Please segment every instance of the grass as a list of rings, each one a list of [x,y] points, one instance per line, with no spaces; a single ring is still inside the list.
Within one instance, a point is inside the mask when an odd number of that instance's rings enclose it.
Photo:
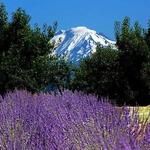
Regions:
[[[144,106],[134,107],[130,107],[131,111],[131,115],[134,111],[137,111],[139,115],[140,121],[143,122],[148,121],[149,124],[150,122],[150,105],[148,106]]]
[[[140,120],[145,119],[143,120],[148,119],[149,124],[150,122],[150,106],[146,106],[148,107],[139,107],[138,111],[139,113]]]

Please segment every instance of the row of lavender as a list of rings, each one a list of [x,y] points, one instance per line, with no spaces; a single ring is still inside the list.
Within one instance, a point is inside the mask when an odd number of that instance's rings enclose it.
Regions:
[[[47,94],[39,94],[33,95],[25,91],[14,91],[16,92],[6,94],[5,98],[0,97],[0,149],[5,150],[101,150],[148,150],[150,147],[150,125],[148,124],[144,126],[144,130],[140,129],[140,124],[138,118],[138,116],[135,112],[130,118],[129,110],[125,107],[120,110],[108,103],[103,100],[98,102],[96,97],[90,95],[88,96],[81,93],[73,93],[66,91],[61,95],[56,96]]]

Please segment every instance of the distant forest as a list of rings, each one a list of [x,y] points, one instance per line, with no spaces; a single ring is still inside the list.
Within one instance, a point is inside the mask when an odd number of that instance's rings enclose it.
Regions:
[[[42,92],[61,92],[66,89],[73,91],[81,91],[87,94],[93,94],[99,97],[99,101],[103,97],[108,97],[111,101],[113,103],[120,105],[146,105],[150,104],[150,21],[146,29],[140,26],[139,22],[135,22],[134,25],[130,25],[130,18],[126,16],[122,22],[115,22],[115,28],[116,44],[117,50],[115,50],[110,47],[105,48],[100,45],[97,45],[97,52],[82,60],[79,65],[72,64],[59,57],[52,55],[54,49],[54,45],[50,41],[53,36],[54,36],[57,29],[57,22],[50,26],[45,23],[41,29],[37,24],[32,28],[30,23],[31,17],[23,9],[19,8],[13,13],[11,18],[9,21],[7,12],[4,4],[0,4],[0,93],[3,97],[6,93],[15,89],[25,89],[33,93]]]

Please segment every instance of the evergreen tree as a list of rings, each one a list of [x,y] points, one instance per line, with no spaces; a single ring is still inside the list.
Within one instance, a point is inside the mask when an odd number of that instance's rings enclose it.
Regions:
[[[1,62],[2,62],[2,58],[5,57],[7,49],[7,37],[8,23],[8,19],[6,9],[4,5],[2,4],[0,4],[0,66],[2,65]],[[7,75],[4,70],[4,68],[0,67],[0,90],[3,94],[6,89],[5,84],[6,83],[8,79]]]
[[[118,92],[117,94],[118,88],[118,52],[115,50],[108,47],[109,48],[104,48],[100,46],[98,46],[97,49],[96,53],[95,53],[90,57],[83,60],[79,67],[76,71],[75,76],[75,78],[72,84],[72,87],[75,89],[83,91],[87,93],[92,93],[100,97],[103,96],[107,97],[107,95],[110,99],[114,99],[118,97]]]
[[[148,22],[148,28],[146,32],[145,33],[145,39],[150,50],[150,19]]]
[[[125,93],[123,94],[126,101],[131,104],[136,104],[136,103],[144,105],[147,103],[148,103],[147,98],[145,91],[147,91],[145,83],[142,78],[141,72],[143,68],[143,64],[147,62],[148,60],[148,48],[147,44],[144,39],[144,34],[142,29],[139,25],[137,21],[131,29],[130,24],[130,20],[129,18],[125,18],[121,26],[121,30],[119,34],[119,38],[117,38],[117,45],[120,52],[119,53],[120,79],[122,79],[127,84],[123,87],[127,87],[124,89]],[[120,83],[122,82],[121,80]]]
[[[5,49],[5,45],[4,47],[6,40],[6,35],[8,24],[8,19],[6,9],[4,5],[2,4],[0,4],[0,48],[1,46],[0,52],[0,56],[3,55],[4,55]]]
[[[7,13],[3,4],[1,4],[0,7],[0,89],[0,93],[3,94],[9,90],[14,90],[15,88],[22,89],[26,89],[32,92],[38,92],[43,89],[51,83],[55,84],[59,88],[63,86],[65,80],[68,75],[68,66],[66,62],[62,61],[62,62],[58,61],[58,58],[51,55],[52,54],[53,46],[50,42],[50,39],[54,36],[57,26],[57,22],[55,22],[53,26],[49,26],[46,24],[44,24],[42,29],[36,25],[32,28],[30,25],[30,20],[31,18],[23,9],[19,8],[13,13],[11,21],[8,21],[7,17]]]

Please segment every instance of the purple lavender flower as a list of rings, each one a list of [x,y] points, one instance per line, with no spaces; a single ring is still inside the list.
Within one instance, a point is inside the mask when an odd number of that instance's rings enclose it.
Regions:
[[[138,116],[135,112],[131,117],[129,109],[125,107],[121,108],[121,111],[116,107],[107,102],[109,101],[103,98],[102,101],[97,101],[97,98],[91,95],[85,95],[79,92],[73,93],[69,91],[64,91],[62,95],[58,95],[56,96],[48,94],[32,94],[25,91],[16,91],[14,92],[9,92],[4,98],[0,97],[0,149],[5,150],[5,149],[14,150],[23,150],[27,149],[32,150],[85,150],[89,149],[100,150],[98,149],[107,150],[147,150],[150,146],[150,126],[148,123],[143,133],[141,133],[145,135],[139,140],[137,140],[139,136],[139,121]]]

